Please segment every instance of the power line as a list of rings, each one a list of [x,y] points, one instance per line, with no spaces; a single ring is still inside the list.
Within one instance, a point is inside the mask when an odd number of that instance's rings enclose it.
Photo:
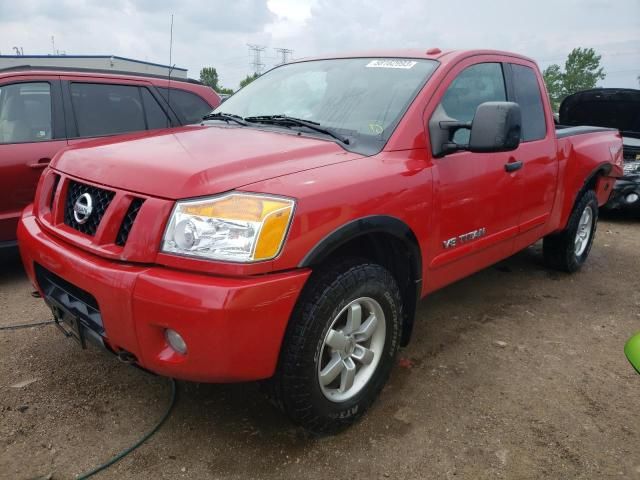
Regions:
[[[282,48],[274,48],[274,50],[280,54],[281,62],[279,62],[279,64],[283,64],[288,62],[288,57],[292,55],[293,54],[293,50],[292,49]]]
[[[249,63],[252,65],[254,73],[261,76],[262,71],[265,66],[265,63],[263,63],[261,57],[262,53],[266,50],[266,46],[264,46],[253,44],[247,44],[249,50],[253,57],[252,61]]]

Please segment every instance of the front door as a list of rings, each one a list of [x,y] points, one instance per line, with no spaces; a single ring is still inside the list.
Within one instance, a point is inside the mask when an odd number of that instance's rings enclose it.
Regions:
[[[59,93],[59,82],[49,79],[45,80],[13,77],[0,85],[0,190],[0,244],[15,241],[17,224],[20,215],[25,206],[32,202],[41,173],[56,153],[66,145],[63,122],[57,120],[57,114],[62,115]]]
[[[514,152],[492,153],[474,153],[466,151],[461,151],[433,160],[434,182],[433,250],[429,262],[431,273],[428,280],[430,289],[438,288],[508,256],[513,252],[514,238],[518,231],[518,220],[522,201],[518,172],[508,172],[504,165],[514,161]],[[479,104],[489,101],[507,101],[507,96],[502,64],[498,62],[475,63],[452,73],[448,85],[436,110],[455,120],[462,121],[472,121]],[[454,136],[455,143],[468,144],[470,130],[461,128]]]

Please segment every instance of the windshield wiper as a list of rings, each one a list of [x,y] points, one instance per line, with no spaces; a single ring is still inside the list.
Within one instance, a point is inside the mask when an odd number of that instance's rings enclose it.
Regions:
[[[212,112],[202,117],[203,120],[222,120],[227,122],[232,121],[236,123],[245,126],[249,125],[243,120],[243,118],[237,115],[219,112]]]
[[[289,125],[302,126],[314,131],[328,135],[347,145],[350,143],[349,139],[342,136],[327,127],[322,127],[320,123],[288,116],[280,114],[281,115],[272,115],[252,116],[243,118],[246,122],[272,124],[279,125]]]

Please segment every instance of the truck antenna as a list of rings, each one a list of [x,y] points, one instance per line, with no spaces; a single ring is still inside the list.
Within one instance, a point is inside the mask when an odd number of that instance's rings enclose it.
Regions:
[[[170,101],[171,91],[171,77],[174,66],[172,63],[172,56],[173,34],[173,30],[174,16],[175,15],[171,14],[170,31],[169,57],[169,66],[168,79],[167,98],[167,102],[170,110],[172,110]],[[171,121],[169,117],[167,119],[167,126],[169,127]]]

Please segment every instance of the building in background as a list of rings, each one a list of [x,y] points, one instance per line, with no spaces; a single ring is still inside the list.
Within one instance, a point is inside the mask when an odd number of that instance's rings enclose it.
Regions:
[[[169,66],[117,56],[101,55],[0,55],[0,69],[22,66],[41,67],[59,67],[77,69],[87,69],[108,70],[151,75],[168,76],[171,70]],[[187,78],[187,69],[174,67],[170,76],[177,78]]]

